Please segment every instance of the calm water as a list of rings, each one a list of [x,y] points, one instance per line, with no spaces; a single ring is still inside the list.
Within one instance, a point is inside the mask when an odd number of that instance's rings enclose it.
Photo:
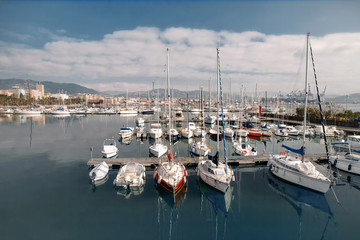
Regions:
[[[152,179],[153,169],[148,169],[145,189],[138,195],[124,193],[114,189],[112,182],[118,170],[111,170],[107,181],[102,185],[94,186],[89,183],[87,162],[90,157],[90,147],[94,148],[93,156],[99,158],[103,140],[113,136],[117,138],[118,130],[124,125],[134,125],[136,117],[127,118],[118,116],[97,116],[58,118],[51,117],[23,118],[1,116],[0,131],[0,193],[0,239],[7,239],[358,239],[357,225],[360,219],[360,209],[358,205],[360,197],[360,178],[352,177],[340,182],[334,189],[341,203],[337,203],[331,190],[324,195],[311,192],[280,181],[269,174],[266,167],[254,168],[235,168],[236,181],[232,183],[231,188],[224,196],[203,184],[196,175],[194,169],[190,170],[186,189],[175,200],[155,187]],[[149,140],[141,142],[134,139],[125,145],[118,142],[121,157],[135,157],[148,156]],[[301,141],[292,139],[282,140],[273,138],[266,141],[250,141],[258,147],[259,151],[278,152],[283,141],[294,146]],[[316,139],[307,142],[308,152],[323,152],[322,140]],[[187,156],[188,141],[179,141],[174,147],[179,156]],[[231,144],[226,144],[230,156],[233,151]],[[215,143],[208,139],[210,145]]]

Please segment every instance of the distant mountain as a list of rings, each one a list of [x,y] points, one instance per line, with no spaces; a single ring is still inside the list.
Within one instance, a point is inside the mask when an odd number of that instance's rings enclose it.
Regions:
[[[115,96],[123,94],[125,94],[125,92],[123,91],[103,91],[99,94],[102,94],[106,96]]]
[[[69,94],[84,93],[95,94],[99,94],[99,92],[95,91],[95,90],[84,87],[77,84],[71,83],[59,83],[48,81],[44,81],[38,82],[40,81],[29,80],[30,89],[35,89],[37,84],[41,83],[40,84],[44,85],[44,89],[45,93],[57,93],[61,92]],[[18,85],[20,88],[27,89],[27,81],[23,79],[0,79],[0,89],[6,90],[12,88],[12,86]]]
[[[160,98],[164,98],[167,97],[166,89],[156,89],[154,90],[147,91],[129,92],[128,95],[129,98],[133,97],[148,98],[157,98],[158,94]],[[190,99],[198,99],[200,95],[200,90],[192,91],[183,91],[175,89],[171,89],[171,93],[172,97],[177,98],[186,99],[188,95],[189,100]],[[203,91],[203,98],[208,99],[209,97],[209,92]],[[126,97],[127,93],[125,93],[127,92],[116,95],[116,97]],[[212,93],[212,96],[215,100],[215,97],[216,93]]]
[[[356,93],[354,94],[338,96],[331,98],[325,98],[326,102],[340,103],[345,104],[346,102],[350,104],[360,104],[360,93]]]

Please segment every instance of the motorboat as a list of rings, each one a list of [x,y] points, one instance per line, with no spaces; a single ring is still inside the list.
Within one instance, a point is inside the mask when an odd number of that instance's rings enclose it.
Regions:
[[[248,129],[248,136],[256,137],[260,137],[262,136],[262,132],[261,130],[256,128],[251,128],[253,129]]]
[[[17,114],[22,115],[39,115],[43,112],[39,109],[35,109],[31,108],[32,109],[20,109],[17,111],[16,112]]]
[[[145,185],[145,180],[146,174],[144,165],[143,165],[139,163],[131,162],[126,164],[120,168],[116,177],[113,182],[115,186],[121,187],[127,189],[140,188]]]
[[[180,110],[179,110],[175,112],[174,121],[179,122],[184,121],[184,119],[183,112]]]
[[[161,143],[156,143],[152,145],[149,148],[149,153],[150,153],[156,157],[158,157],[158,158],[165,154],[167,152],[168,148],[167,146]]]
[[[161,129],[161,124],[159,123],[154,123],[149,126],[151,127],[149,133],[150,138],[156,139],[161,137],[163,134],[162,127]]]
[[[103,143],[103,150],[100,152],[102,153],[104,158],[111,158],[116,156],[118,152],[118,148],[116,146],[116,141],[113,139],[105,139]]]
[[[51,114],[56,115],[66,116],[70,116],[70,112],[67,108],[67,107],[62,105],[60,106],[56,106],[51,110],[50,111]]]
[[[236,138],[241,137],[247,137],[248,135],[248,131],[244,129],[239,127],[240,128],[236,128],[235,131],[235,136]]]
[[[201,138],[205,137],[207,133],[206,134],[206,130],[202,129],[201,127],[197,127],[193,132],[193,135],[196,137],[201,137]]]
[[[289,135],[285,129],[278,129],[273,133],[277,136],[282,137],[287,137]]]
[[[253,147],[246,143],[238,142],[236,142],[234,143],[235,153],[242,156],[256,156],[258,153],[255,147]]]
[[[299,130],[298,130],[293,126],[287,125],[285,129],[286,129],[287,134],[291,136],[298,136],[299,134]]]
[[[207,116],[209,117],[205,118],[205,123],[207,124],[211,124],[215,123],[216,119],[216,117],[211,115],[212,116]]]
[[[192,154],[196,155],[197,156],[208,156],[208,155],[211,151],[206,142],[204,138],[200,139],[202,140],[196,142],[192,145],[190,150]]]
[[[172,128],[166,132],[166,133],[169,138],[171,135],[171,139],[178,139],[179,137],[179,132],[176,130],[178,129]]]
[[[130,127],[122,127],[119,132],[119,134],[121,137],[121,138],[125,139],[123,138],[128,138],[132,136],[133,134],[134,128]]]
[[[145,121],[144,118],[140,117],[139,116],[136,120],[136,124],[139,125],[144,125]]]
[[[225,130],[225,136],[231,138],[234,136],[234,130],[228,127],[226,128],[225,128],[224,132]]]
[[[97,182],[102,180],[106,178],[108,174],[109,168],[109,167],[105,161],[102,162],[96,166],[89,172],[89,176],[92,181],[93,182]]]
[[[181,133],[182,137],[186,138],[188,139],[193,137],[193,132],[192,130],[188,128],[185,128],[181,130]]]
[[[122,115],[137,115],[138,113],[138,111],[134,109],[128,108],[122,108],[124,109],[120,109],[119,114]]]

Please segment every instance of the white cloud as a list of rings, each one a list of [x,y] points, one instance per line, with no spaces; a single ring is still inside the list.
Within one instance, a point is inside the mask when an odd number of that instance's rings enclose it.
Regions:
[[[188,89],[196,89],[210,79],[216,79],[216,46],[220,44],[221,71],[225,86],[231,79],[234,92],[238,91],[241,85],[245,85],[248,91],[254,91],[257,82],[259,91],[289,91],[297,89],[303,89],[305,35],[268,35],[257,32],[243,32],[215,31],[203,29],[177,28],[173,27],[163,30],[152,27],[139,27],[132,30],[121,30],[106,35],[99,41],[89,41],[67,38],[65,30],[58,30],[59,36],[44,29],[40,30],[45,34],[50,35],[52,40],[44,45],[43,49],[34,49],[28,46],[0,42],[0,78],[24,76],[28,78],[54,80],[68,82],[76,82],[80,80],[83,85],[92,86],[98,90],[117,90],[134,89],[151,87],[152,82],[158,80],[162,84],[165,79],[166,48],[170,47],[170,75],[176,88]],[[322,87],[327,85],[328,93],[351,93],[360,91],[356,88],[360,71],[358,64],[360,53],[360,33],[337,33],[318,37],[311,37],[317,73]]]

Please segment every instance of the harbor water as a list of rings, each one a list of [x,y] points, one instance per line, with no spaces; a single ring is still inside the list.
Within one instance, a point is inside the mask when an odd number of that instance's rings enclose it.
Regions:
[[[149,146],[153,143],[148,139],[138,140],[134,138],[129,141],[122,142],[118,136],[119,129],[124,126],[135,126],[136,117],[125,117],[118,115],[96,115],[61,117],[45,116],[30,117],[11,115],[2,115],[0,125],[0,215],[0,239],[170,239],[340,239],[358,239],[357,227],[360,219],[360,209],[358,205],[360,197],[360,177],[343,173],[337,185],[332,187],[339,201],[338,203],[331,189],[325,194],[316,193],[284,182],[271,175],[266,167],[234,168],[235,180],[228,191],[224,194],[213,189],[202,182],[196,174],[195,169],[189,169],[186,187],[175,198],[157,188],[153,179],[153,169],[147,169],[145,187],[138,192],[127,192],[114,188],[113,182],[118,170],[110,170],[108,179],[96,186],[90,183],[87,162],[91,156],[90,148],[94,157],[101,157],[103,139],[115,137],[120,157],[149,157]],[[257,147],[259,152],[278,153],[281,149],[281,144],[285,142],[291,147],[301,143],[301,139],[291,138],[282,139],[273,137],[265,139],[249,139],[250,143]],[[307,139],[306,147],[309,153],[324,153],[323,139]],[[172,147],[178,156],[189,156],[189,141],[181,139]],[[227,138],[226,145],[228,156],[234,159],[239,158],[234,153],[231,141]],[[214,141],[207,139],[208,145],[217,146]]]

